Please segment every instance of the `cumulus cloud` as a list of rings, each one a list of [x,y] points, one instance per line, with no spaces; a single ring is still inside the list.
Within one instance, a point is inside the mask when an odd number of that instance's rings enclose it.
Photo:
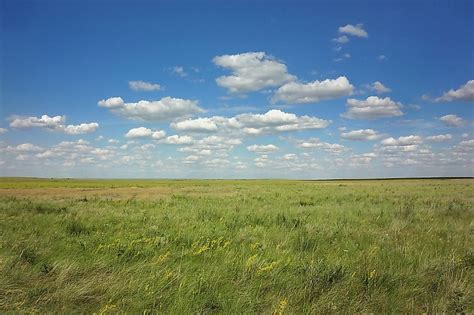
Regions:
[[[402,136],[397,139],[393,138],[394,137],[387,138],[381,141],[382,145],[387,146],[408,146],[420,144],[422,143],[422,138],[419,136],[413,135],[409,135],[411,136]]]
[[[250,52],[238,54],[217,56],[213,58],[213,62],[218,66],[231,70],[232,74],[228,76],[222,76],[216,79],[216,83],[220,86],[227,89],[231,93],[237,94],[251,92],[260,90],[267,88],[280,86],[284,83],[295,80],[296,77],[288,73],[286,65],[273,59],[264,52]]]
[[[52,158],[58,156],[55,152],[48,150],[47,151],[40,153],[36,154],[35,156],[38,158],[43,159],[48,158]]]
[[[404,115],[401,109],[403,105],[401,103],[393,101],[388,97],[384,98],[380,98],[376,96],[369,96],[366,100],[348,99],[346,104],[348,108],[347,112],[341,115],[344,117],[352,119],[364,119],[371,120],[386,117],[391,117]]]
[[[113,109],[114,108],[120,108],[124,106],[124,102],[122,98],[120,97],[110,97],[112,98],[105,99],[98,102],[98,105],[102,107]]]
[[[474,149],[474,139],[470,140],[466,140],[462,141],[459,143],[459,147],[467,149]]]
[[[333,59],[335,62],[339,62],[344,60],[346,59],[350,59],[351,57],[352,56],[348,53],[346,53],[337,58]]]
[[[448,141],[452,139],[452,135],[450,134],[443,134],[439,135],[435,135],[426,137],[426,140],[433,142],[443,142]]]
[[[474,80],[470,80],[465,83],[465,84],[461,86],[456,90],[452,89],[446,92],[440,97],[434,99],[435,102],[445,102],[460,101],[473,102],[474,100]]]
[[[142,127],[137,127],[139,128],[134,128],[129,130],[125,135],[126,138],[132,138],[130,139],[137,138],[151,138],[157,140],[162,139],[166,136],[166,132],[162,130],[154,131],[148,128]]]
[[[297,159],[297,155],[292,153],[289,153],[282,156],[282,158],[283,160],[288,161],[295,160]]]
[[[217,124],[213,121],[213,118],[199,118],[195,119],[190,119],[182,121],[177,122],[173,122],[171,125],[173,129],[181,131],[200,132],[209,132],[216,131],[218,127],[217,128]]]
[[[186,157],[185,157],[183,161],[183,162],[188,163],[194,163],[201,159],[201,157],[196,155],[190,155]]]
[[[177,75],[181,77],[185,77],[189,74],[187,74],[182,66],[176,66],[172,68],[172,72],[176,75]]]
[[[89,142],[82,139],[75,141],[63,141],[58,144],[54,145],[46,150],[44,149],[39,150],[37,149],[34,151],[40,151],[40,153],[35,154],[35,157],[39,159],[58,159],[58,163],[62,163],[62,166],[72,167],[78,164],[91,164],[100,161],[104,161],[112,157],[115,153],[113,150],[96,147],[91,146]]]
[[[137,91],[148,91],[146,92],[153,91],[160,91],[161,89],[161,85],[156,83],[152,83],[139,80],[140,81],[130,81],[128,82],[130,90],[131,89]]]
[[[32,144],[30,143],[23,143],[25,144],[21,144],[13,148],[17,151],[20,152],[34,152],[41,151],[44,149],[40,147]]]
[[[18,129],[41,128],[49,130],[62,132],[66,134],[72,135],[76,135],[90,133],[95,132],[100,125],[97,123],[82,123],[78,125],[65,125],[66,117],[64,116],[57,116],[51,117],[47,115],[43,115],[40,117],[13,117],[10,123],[10,127]]]
[[[327,152],[332,153],[340,153],[346,150],[346,148],[342,145],[334,143],[334,144],[323,142],[318,138],[310,138],[310,139],[298,141],[297,146],[304,149],[321,149]]]
[[[76,135],[90,133],[95,132],[99,126],[99,124],[97,123],[83,123],[79,125],[68,125],[63,128],[62,131],[67,134],[72,135]]]
[[[113,144],[118,144],[121,142],[115,139],[109,139],[107,142],[110,144],[115,145]]]
[[[372,129],[358,129],[360,130],[355,130],[341,133],[341,138],[349,140],[364,141],[371,140],[375,140],[380,139],[381,135],[377,133],[378,132]]]
[[[213,135],[197,140],[193,140],[189,146],[183,147],[178,149],[179,152],[191,153],[195,155],[210,155],[211,151],[214,152],[218,152],[221,156],[226,156],[228,151],[232,150],[236,145],[240,145],[242,143],[240,139],[233,137],[219,136]]]
[[[55,129],[59,126],[64,124],[65,120],[65,116],[59,116],[50,117],[47,115],[43,115],[40,117],[17,117],[12,119],[10,123],[10,127],[15,128],[21,129],[32,128],[42,128]]]
[[[347,24],[347,25],[339,27],[339,33],[343,34],[347,34],[353,36],[359,37],[366,38],[368,37],[368,33],[363,29],[363,24],[359,24],[355,25],[355,26],[351,24]]]
[[[228,118],[229,117],[216,116],[205,118],[190,119],[182,121],[174,122],[171,125],[172,128],[180,131],[199,132],[218,132],[232,134],[242,132],[248,135],[252,135],[267,134],[279,132],[312,129],[319,129],[327,127],[330,123],[329,121],[315,117],[306,116],[298,116],[294,114],[284,112],[280,110],[273,109],[264,114],[257,114],[247,113]]]
[[[192,144],[193,142],[193,138],[189,136],[185,136],[173,135],[172,136],[168,136],[166,139],[166,143],[170,144],[183,145]]]
[[[113,97],[108,99],[99,101],[98,105],[102,107],[109,108],[113,113],[130,119],[134,119],[152,121],[162,121],[185,117],[204,112],[204,110],[197,105],[197,101],[176,98],[166,97],[156,101],[148,101],[144,100],[134,103],[124,103],[120,97]]]
[[[44,148],[35,145],[30,143],[25,143],[14,146],[0,147],[0,152],[10,153],[13,154],[17,154],[17,160],[19,155],[21,155],[22,156],[18,159],[21,160],[25,160],[29,153],[41,152],[44,151]]]
[[[248,152],[265,153],[269,153],[277,151],[279,148],[276,146],[272,144],[267,144],[269,145],[252,145],[247,147]]]
[[[240,123],[244,125],[244,131],[249,134],[271,133],[275,132],[292,131],[310,129],[319,129],[326,128],[330,123],[330,121],[308,116],[297,116],[291,113],[286,113],[279,110],[271,110],[264,114],[246,114],[238,115],[236,118]]]
[[[343,36],[340,36],[336,38],[335,38],[331,40],[339,44],[344,44],[348,42],[349,42],[349,38],[345,35],[341,35]]]
[[[351,155],[350,160],[349,166],[358,168],[356,167],[367,166],[374,158],[378,157],[376,156],[378,155],[372,152],[368,152],[370,153],[358,154]]]
[[[379,81],[375,81],[375,82],[368,86],[368,88],[372,91],[376,92],[378,94],[388,93],[392,91],[391,89],[385,86]]]
[[[440,121],[444,122],[447,126],[454,127],[458,127],[463,125],[464,123],[465,122],[461,118],[456,115],[452,114],[448,114],[450,115],[441,116]]]
[[[3,134],[4,134],[9,131],[5,128],[0,128],[0,135]]]
[[[273,102],[281,101],[290,104],[315,103],[324,100],[336,98],[349,95],[353,92],[354,88],[346,77],[342,76],[335,79],[328,79],[321,81],[317,80],[309,83],[289,82],[278,88],[273,98]]]
[[[245,133],[252,134],[268,133],[277,132],[310,129],[319,129],[327,127],[329,125],[330,121],[308,116],[297,116],[291,113],[286,113],[280,110],[273,109],[264,114],[242,114],[235,117],[236,121],[242,125]]]

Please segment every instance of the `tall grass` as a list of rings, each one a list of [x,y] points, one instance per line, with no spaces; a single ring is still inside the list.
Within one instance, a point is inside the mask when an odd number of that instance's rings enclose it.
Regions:
[[[474,312],[473,277],[474,252],[473,248],[474,216],[472,180],[363,181],[326,182],[272,181],[38,181],[5,180],[0,186],[12,192],[0,198],[0,310],[28,312],[145,313],[352,313],[356,312],[451,313]],[[44,189],[48,194],[59,185],[78,193],[64,198],[59,196],[31,199],[22,196],[32,189]],[[96,195],[96,190],[142,186],[120,196]],[[140,196],[141,189],[156,189],[156,195]]]

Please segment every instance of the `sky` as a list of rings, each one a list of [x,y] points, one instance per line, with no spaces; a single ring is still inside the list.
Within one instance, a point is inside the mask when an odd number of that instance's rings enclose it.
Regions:
[[[0,0],[0,176],[74,177],[83,178],[284,178],[307,179],[448,176],[474,176],[474,6],[472,1],[145,1],[43,1]]]

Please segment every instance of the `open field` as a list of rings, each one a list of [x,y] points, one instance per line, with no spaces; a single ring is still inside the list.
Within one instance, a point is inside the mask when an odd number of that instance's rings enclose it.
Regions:
[[[474,241],[474,179],[448,180],[298,181],[257,180],[54,180],[0,178],[0,311],[113,313],[117,312],[148,313],[270,313],[387,312],[474,312]]]

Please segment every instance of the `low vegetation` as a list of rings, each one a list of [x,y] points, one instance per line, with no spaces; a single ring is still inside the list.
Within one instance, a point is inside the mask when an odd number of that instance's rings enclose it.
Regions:
[[[473,180],[287,181],[238,181],[70,180],[2,179],[0,183],[0,311],[71,313],[80,312],[103,314],[120,312],[185,314],[190,313],[346,313],[363,312],[440,313],[473,313],[474,215]]]

